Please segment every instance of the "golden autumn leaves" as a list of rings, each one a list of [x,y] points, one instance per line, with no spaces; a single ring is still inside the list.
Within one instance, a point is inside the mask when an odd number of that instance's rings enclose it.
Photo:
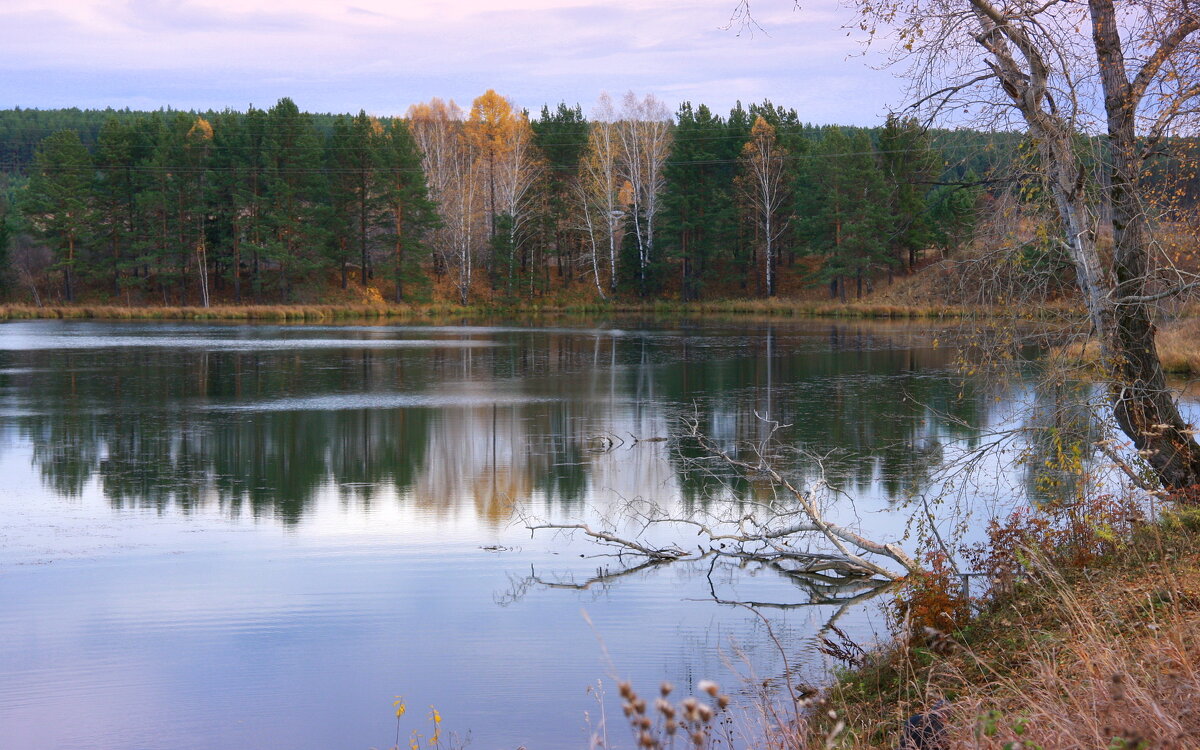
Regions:
[[[414,137],[423,154],[422,163],[431,197],[438,205],[442,220],[434,246],[441,251],[435,261],[451,272],[462,304],[468,303],[478,257],[492,255],[485,250],[496,246],[501,223],[496,219],[504,215],[505,244],[511,249],[520,244],[522,230],[531,212],[532,189],[544,168],[544,160],[533,146],[533,131],[526,113],[516,111],[511,102],[491,89],[474,101],[466,117],[456,103],[436,98],[409,108],[408,119]]]

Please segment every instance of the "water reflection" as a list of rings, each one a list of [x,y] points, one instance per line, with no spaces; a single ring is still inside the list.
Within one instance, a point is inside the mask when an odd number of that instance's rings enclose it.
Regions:
[[[140,334],[137,325],[29,323],[0,328],[0,389],[5,418],[32,447],[33,462],[49,490],[75,497],[94,479],[113,506],[180,510],[217,507],[232,515],[250,512],[297,524],[323,487],[364,502],[391,492],[438,513],[469,506],[488,523],[504,523],[515,503],[546,502],[567,508],[605,495],[699,503],[714,494],[713,476],[688,469],[698,450],[680,435],[678,418],[691,414],[716,441],[730,447],[763,438],[771,420],[785,424],[778,437],[834,458],[826,467],[834,484],[860,494],[880,493],[884,499],[921,491],[940,462],[944,443],[977,439],[969,426],[985,422],[989,395],[951,373],[951,355],[906,328],[831,324],[695,327],[644,331],[350,328],[342,339],[322,330],[180,325],[179,336]],[[40,326],[41,349],[24,346],[34,333],[22,327]],[[96,346],[114,328],[113,347]],[[796,471],[815,470],[796,457]],[[406,344],[389,348],[386,335]]]

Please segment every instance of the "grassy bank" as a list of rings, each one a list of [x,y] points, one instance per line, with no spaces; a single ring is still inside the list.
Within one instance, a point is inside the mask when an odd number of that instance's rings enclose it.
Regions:
[[[1156,335],[1155,344],[1162,368],[1165,372],[1177,375],[1193,375],[1200,374],[1200,317],[1183,317],[1165,323]],[[1084,363],[1098,363],[1100,355],[1099,341],[1090,340],[1083,344],[1073,344],[1061,349],[1059,353],[1069,359]],[[1193,309],[1187,312],[1194,316],[1199,310]]]
[[[1196,544],[1200,513],[1190,511],[1167,516],[1162,523],[1142,526],[1110,553],[1081,568],[1045,560],[1029,564],[1030,575],[1004,587],[979,616],[947,634],[931,629],[884,650],[865,654],[841,676],[826,698],[845,725],[840,746],[859,748],[894,748],[907,718],[945,701],[939,715],[945,720],[949,748],[1025,749],[1092,748],[1107,749],[1200,748],[1200,554]],[[822,713],[812,729],[818,736],[829,730]]]
[[[1179,374],[1200,374],[1200,319],[1189,318],[1180,320],[1164,328],[1157,336],[1156,345],[1164,371]]]
[[[21,305],[0,306],[0,320],[41,319],[167,320],[324,321],[343,319],[408,319],[530,317],[554,315],[594,316],[641,314],[665,317],[678,317],[714,315],[744,315],[791,318],[900,319],[956,319],[968,317],[1022,318],[1029,316],[1029,311],[1000,308],[965,307],[949,305],[911,305],[773,300],[732,300],[688,303],[672,301],[561,305],[456,305],[443,303],[419,305],[235,305],[204,307],[138,307],[82,304],[38,307]]]

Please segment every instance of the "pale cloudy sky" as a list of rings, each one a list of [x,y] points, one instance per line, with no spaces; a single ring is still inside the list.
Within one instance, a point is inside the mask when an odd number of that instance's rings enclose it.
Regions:
[[[0,0],[0,23],[5,39],[0,48],[0,107],[244,108],[249,104],[264,107],[287,95],[308,111],[403,113],[410,104],[437,96],[468,104],[489,87],[536,112],[543,103],[580,103],[589,111],[600,91],[654,93],[673,107],[686,99],[725,112],[735,101],[771,101],[795,108],[806,121],[874,125],[900,98],[893,74],[873,68],[880,58],[858,56],[861,47],[840,27],[850,14],[833,0],[813,0],[796,12],[790,0],[755,0],[754,9],[763,31],[728,28],[734,0],[346,0]]]

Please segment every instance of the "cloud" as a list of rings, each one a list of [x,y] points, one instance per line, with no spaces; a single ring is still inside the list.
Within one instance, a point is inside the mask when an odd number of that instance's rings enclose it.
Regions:
[[[874,122],[892,94],[891,77],[847,56],[859,50],[840,28],[842,16],[833,3],[800,13],[771,6],[760,19],[765,31],[727,29],[732,1],[666,0],[651,4],[629,0],[513,0],[500,7],[475,0],[412,2],[357,0],[351,5],[312,0],[87,0],[59,4],[45,0],[6,0],[0,19],[9,34],[0,56],[6,75],[0,82],[0,106],[171,106],[183,108],[219,108],[269,104],[285,94],[312,110],[401,113],[413,102],[439,96],[465,102],[492,87],[532,110],[560,101],[590,103],[601,90],[653,92],[674,105],[685,99],[723,111],[737,101],[770,99],[798,110],[811,121]]]

